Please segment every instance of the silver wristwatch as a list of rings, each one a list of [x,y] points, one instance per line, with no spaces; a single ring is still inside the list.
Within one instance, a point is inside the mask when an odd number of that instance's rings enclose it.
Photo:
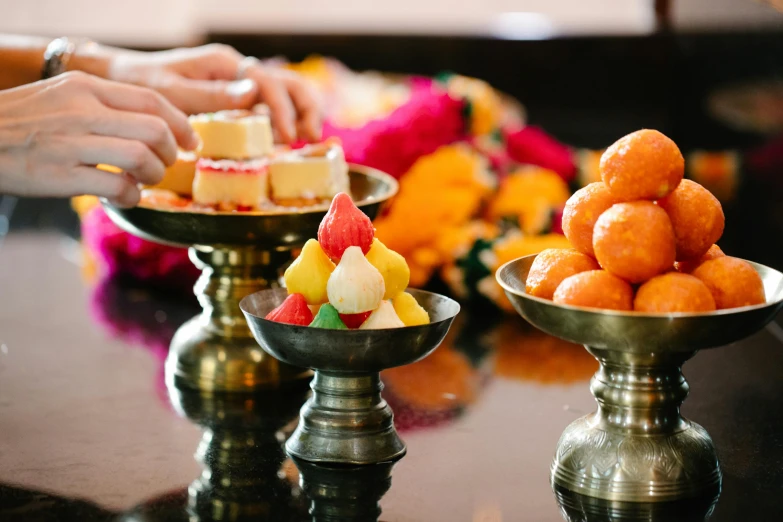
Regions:
[[[44,53],[44,61],[41,75],[42,79],[52,78],[67,71],[68,63],[75,52],[86,40],[82,39],[74,39],[66,37],[62,37],[56,39],[49,43]]]

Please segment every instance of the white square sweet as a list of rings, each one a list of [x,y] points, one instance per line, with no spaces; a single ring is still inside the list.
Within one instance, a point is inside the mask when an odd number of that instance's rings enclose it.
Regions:
[[[271,197],[278,204],[296,204],[304,201],[315,202],[332,199],[339,192],[349,192],[349,183],[348,168],[342,147],[338,144],[326,142],[319,144],[310,145],[274,157],[270,160],[269,174]]]
[[[273,134],[269,116],[266,114],[242,110],[235,110],[195,115],[189,118],[190,124],[201,140],[201,145],[198,151],[198,155],[203,158],[242,160],[267,156],[273,151]]]

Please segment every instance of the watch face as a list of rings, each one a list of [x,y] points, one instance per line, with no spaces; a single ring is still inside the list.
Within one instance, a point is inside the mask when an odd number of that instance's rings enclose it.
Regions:
[[[42,70],[42,79],[50,78],[61,74],[65,69],[65,64],[64,57],[72,51],[72,44],[68,38],[63,37],[53,40],[47,47],[44,54],[44,62]]]

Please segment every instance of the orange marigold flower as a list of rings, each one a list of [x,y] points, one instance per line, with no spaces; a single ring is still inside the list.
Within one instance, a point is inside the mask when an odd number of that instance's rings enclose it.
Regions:
[[[528,234],[534,234],[542,232],[549,223],[552,211],[563,206],[570,196],[570,191],[568,185],[558,174],[551,170],[535,167],[524,167],[512,173],[503,181],[497,194],[489,207],[488,216],[490,220],[495,221],[511,216],[517,217],[521,229]]]

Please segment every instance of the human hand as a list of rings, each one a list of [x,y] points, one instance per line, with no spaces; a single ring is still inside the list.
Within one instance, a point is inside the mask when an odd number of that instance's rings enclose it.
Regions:
[[[112,51],[106,74],[109,79],[153,88],[165,96],[176,106],[188,114],[211,112],[227,109],[249,109],[259,103],[265,103],[270,108],[273,127],[284,142],[291,142],[297,139],[316,140],[321,138],[322,110],[316,91],[294,72],[265,65],[257,60],[244,57],[230,46],[211,44],[205,46],[148,53],[119,50]]]
[[[186,117],[160,94],[145,88],[113,82],[81,73],[72,72],[47,80],[0,92],[0,192],[22,196],[65,197],[87,194],[106,197],[119,206],[132,206],[138,203],[140,195],[137,183],[154,184],[161,180],[166,166],[176,162],[177,146],[192,151],[198,144],[198,139],[190,127]],[[98,164],[107,164],[121,168],[125,174],[116,174],[97,169]]]

